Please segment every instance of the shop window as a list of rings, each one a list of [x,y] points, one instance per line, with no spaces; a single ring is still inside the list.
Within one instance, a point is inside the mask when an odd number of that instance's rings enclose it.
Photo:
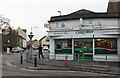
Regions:
[[[117,54],[117,39],[95,39],[95,54]]]
[[[82,48],[82,41],[77,41],[73,44],[75,44],[75,48]]]
[[[92,41],[85,41],[84,44],[84,48],[92,48]]]
[[[70,39],[63,39],[59,40],[55,40],[55,46],[56,44],[55,49],[55,53],[58,54],[72,54],[72,40]]]

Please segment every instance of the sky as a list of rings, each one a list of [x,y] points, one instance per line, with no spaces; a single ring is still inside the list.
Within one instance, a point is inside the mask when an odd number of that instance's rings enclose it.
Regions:
[[[29,35],[32,27],[32,31],[34,35],[33,40],[36,39],[38,40],[44,36],[48,35],[47,34],[48,29],[46,28],[44,28],[44,24],[49,22],[51,16],[59,16],[58,10],[59,11],[61,11],[61,15],[66,15],[71,13],[82,9],[86,9],[95,12],[106,12],[109,0],[0,0],[0,15],[2,15],[7,18],[10,19],[10,24],[12,28],[13,26],[15,30],[17,27],[21,27],[23,29],[27,29],[27,35]],[[29,40],[29,39],[30,38],[26,39]]]

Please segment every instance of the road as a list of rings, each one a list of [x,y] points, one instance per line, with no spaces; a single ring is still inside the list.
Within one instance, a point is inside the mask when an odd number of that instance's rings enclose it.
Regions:
[[[105,74],[93,73],[89,72],[85,72],[79,71],[80,72],[74,71],[54,71],[52,70],[53,71],[47,70],[29,70],[18,67],[17,66],[13,66],[8,64],[9,62],[15,60],[15,59],[19,59],[20,55],[20,53],[16,53],[10,54],[3,53],[2,56],[2,76],[110,76],[112,75]]]

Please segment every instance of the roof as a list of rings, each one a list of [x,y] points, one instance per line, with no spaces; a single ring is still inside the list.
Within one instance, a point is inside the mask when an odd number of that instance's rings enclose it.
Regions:
[[[16,30],[18,32],[18,36],[19,34],[22,38],[26,39],[27,37],[26,31],[25,33],[19,26]]]
[[[47,36],[45,36],[43,37],[38,41],[44,40],[43,39]]]
[[[117,2],[109,2],[107,10],[107,13],[114,13],[112,12],[116,13],[119,13],[120,15],[120,2],[119,1]]]
[[[26,34],[27,30],[25,29],[22,29]]]
[[[94,12],[89,10],[83,9],[77,11],[67,15],[57,16],[55,16],[51,17],[50,21],[47,22],[51,22],[59,21],[70,20],[74,20],[82,18],[84,19],[97,18],[120,18],[120,9],[119,11],[120,6],[120,2],[109,2],[107,12],[101,12],[97,13],[99,12]]]

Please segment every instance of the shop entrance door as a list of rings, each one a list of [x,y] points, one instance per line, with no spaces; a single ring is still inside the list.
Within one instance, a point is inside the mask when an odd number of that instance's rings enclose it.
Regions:
[[[80,40],[75,40],[74,45],[74,59],[76,60],[80,59],[78,60],[92,60],[93,58],[93,43],[92,45],[93,41],[94,40],[88,39],[84,39]]]

